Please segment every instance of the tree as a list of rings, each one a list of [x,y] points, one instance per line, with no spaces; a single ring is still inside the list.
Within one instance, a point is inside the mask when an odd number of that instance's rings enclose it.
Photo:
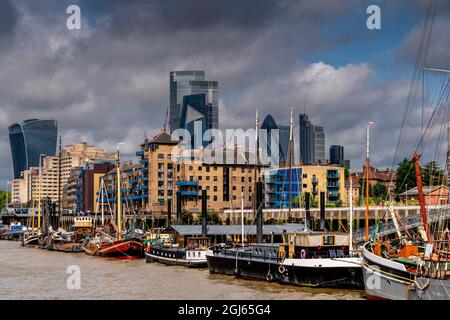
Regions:
[[[305,203],[305,194],[304,192],[294,198],[293,201],[294,206],[302,208],[305,208],[306,204]],[[318,208],[318,203],[317,199],[310,195],[310,208]]]
[[[422,169],[422,181],[424,186],[433,186],[445,184],[444,170],[441,169],[439,165],[436,161],[429,161]]]
[[[4,207],[8,198],[9,201],[11,198],[10,192],[0,191],[0,209],[1,211]]]
[[[207,213],[207,224],[221,224],[221,220],[219,214],[217,212],[213,211]]]
[[[386,199],[388,192],[387,188],[385,185],[377,183],[372,189],[372,193],[373,197],[377,198]]]
[[[399,165],[397,169],[396,176],[397,176],[395,189],[397,194],[400,194],[406,191],[406,188],[410,189],[416,187],[416,178],[414,164],[412,161],[405,158]]]

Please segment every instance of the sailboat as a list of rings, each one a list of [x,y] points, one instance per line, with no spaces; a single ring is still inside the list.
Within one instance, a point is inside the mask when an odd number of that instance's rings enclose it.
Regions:
[[[433,27],[433,13],[436,9],[436,4],[433,0],[429,7],[421,39],[405,113],[410,113],[417,83],[421,74],[424,82],[424,72],[419,72],[420,65],[423,71],[427,70],[443,72],[442,80],[437,103],[426,127],[421,133],[418,143],[413,153],[412,160],[414,167],[420,212],[420,223],[417,234],[413,233],[407,225],[402,224],[403,230],[399,228],[398,218],[390,211],[396,230],[397,239],[383,239],[377,234],[364,245],[362,253],[363,257],[363,273],[366,294],[369,298],[399,300],[450,300],[450,233],[448,227],[449,209],[448,205],[440,209],[433,215],[437,220],[433,226],[426,206],[420,161],[425,143],[431,136],[435,125],[442,121],[441,130],[445,128],[445,119],[448,131],[447,152],[447,162],[450,156],[450,123],[445,117],[449,112],[448,98],[450,94],[450,70],[425,68],[429,41]],[[407,126],[403,122],[397,146],[401,145],[403,129]],[[450,171],[447,163],[447,176]]]
[[[143,243],[140,239],[131,237],[123,237],[122,232],[122,216],[121,181],[120,152],[118,145],[117,152],[116,168],[117,176],[117,197],[116,207],[117,223],[112,225],[117,231],[111,234],[107,232],[106,225],[96,229],[96,236],[83,244],[83,248],[87,255],[109,256],[123,258],[136,258],[143,257],[144,252],[143,249],[144,248]],[[102,221],[104,221],[104,217],[102,213]],[[102,211],[103,209],[103,202],[102,204]]]

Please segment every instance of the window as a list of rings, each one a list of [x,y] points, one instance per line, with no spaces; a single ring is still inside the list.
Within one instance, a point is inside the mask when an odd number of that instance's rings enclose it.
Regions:
[[[202,166],[198,166],[198,171],[202,171]]]
[[[241,182],[244,183],[245,181],[245,177],[241,177]]]
[[[330,245],[330,246],[334,245],[334,235],[324,235],[322,238],[323,245]]]
[[[250,178],[248,179],[251,184],[252,181],[252,177],[248,177]]]
[[[193,170],[193,166],[189,166],[189,171],[192,171]]]
[[[209,181],[210,180],[210,176],[206,176],[206,180]]]
[[[307,188],[307,184],[303,184],[303,188]]]
[[[232,171],[236,171],[236,167],[234,167],[233,166]]]
[[[172,157],[173,156],[169,153],[167,156],[167,160],[168,158],[170,160]]]
[[[213,199],[216,203],[218,199],[217,195],[214,195]]]
[[[217,182],[218,181],[217,176],[214,176],[213,181]]]
[[[234,192],[236,190],[236,186],[233,186],[232,189]]]
[[[213,189],[214,192],[217,192],[218,190],[217,186],[214,186]]]
[[[241,167],[241,173],[244,173],[245,172],[245,168],[243,167]]]
[[[210,190],[210,187],[208,186],[206,186],[206,190]]]
[[[243,185],[241,188],[241,192],[244,192],[244,188],[245,189]]]
[[[303,174],[303,178],[307,178],[307,174]]]
[[[193,181],[193,176],[190,176],[189,179],[189,181]]]
[[[160,154],[162,153],[158,154],[158,160],[164,160],[164,154]]]
[[[213,169],[215,171],[217,171],[217,166],[214,166]]]
[[[210,172],[210,167],[208,164],[205,169],[207,171],[205,172]]]
[[[201,181],[202,180],[202,176],[198,176],[198,180]]]
[[[233,200],[236,200],[237,199],[236,196],[233,196]]]

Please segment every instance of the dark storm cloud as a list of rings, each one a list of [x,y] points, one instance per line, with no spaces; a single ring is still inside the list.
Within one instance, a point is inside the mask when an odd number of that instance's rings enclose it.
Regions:
[[[297,113],[301,111],[304,103],[315,122],[326,127],[327,142],[346,145],[346,155],[353,159],[363,159],[364,124],[369,116],[377,122],[374,133],[378,135],[376,164],[386,165],[392,157],[392,146],[382,141],[394,141],[408,86],[408,78],[375,83],[376,72],[368,63],[349,64],[340,68],[331,66],[327,61],[310,61],[314,54],[362,39],[361,28],[365,28],[365,5],[356,0],[317,1],[265,0],[226,1],[222,0],[145,1],[87,0],[68,1],[50,0],[45,1],[21,0],[0,11],[0,15],[15,16],[4,35],[17,40],[0,49],[0,113],[0,128],[6,138],[7,124],[32,117],[58,119],[65,144],[85,140],[113,152],[116,142],[125,141],[124,152],[131,157],[146,133],[150,137],[162,127],[169,99],[168,73],[173,70],[194,69],[205,70],[207,79],[219,81],[221,128],[253,127],[255,110],[259,109],[261,117],[270,112],[279,123],[288,123],[289,107],[295,104]],[[82,31],[69,31],[65,28],[66,6],[73,3],[80,5],[83,18]],[[0,158],[0,180],[11,176],[10,156],[5,152]],[[0,143],[1,150],[10,150],[4,138]],[[348,23],[336,33],[335,27],[343,21]]]
[[[4,44],[5,41],[10,41],[14,34],[14,32],[18,19],[18,14],[15,7],[11,3],[10,1],[6,0],[0,2],[0,45]]]

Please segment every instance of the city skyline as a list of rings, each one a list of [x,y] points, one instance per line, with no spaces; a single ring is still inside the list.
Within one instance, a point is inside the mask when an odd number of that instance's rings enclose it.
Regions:
[[[276,1],[258,1],[258,5],[251,1],[231,6],[226,1],[219,1],[213,6],[205,2],[202,12],[191,11],[186,3],[167,4],[157,1],[147,4],[125,3],[116,1],[88,3],[76,0],[85,14],[81,32],[72,32],[65,29],[66,1],[49,1],[52,5],[44,10],[31,1],[5,1],[1,3],[0,20],[4,26],[0,35],[1,67],[3,71],[0,77],[0,110],[4,116],[0,121],[0,129],[6,138],[8,125],[24,119],[34,118],[58,120],[64,144],[85,140],[112,153],[118,142],[125,142],[123,149],[124,157],[131,157],[146,135],[151,136],[163,127],[165,113],[169,103],[168,74],[174,70],[204,70],[208,78],[220,82],[219,115],[221,128],[253,128],[256,108],[262,114],[271,114],[281,123],[288,124],[290,107],[294,105],[296,115],[306,110],[312,121],[324,127],[330,144],[343,145],[353,168],[363,167],[365,146],[365,125],[369,119],[375,121],[372,131],[372,165],[380,167],[390,167],[394,158],[395,144],[409,86],[409,82],[420,29],[425,15],[426,4],[416,1],[381,2],[383,25],[380,31],[369,31],[365,26],[367,2],[362,4],[357,1],[302,3],[288,1],[281,5]],[[446,34],[450,5],[439,0],[435,24],[436,37],[432,39],[430,58],[434,67],[448,68],[448,62],[439,59],[449,40]],[[12,178],[12,165],[7,138],[0,145],[5,151],[0,158],[0,189]],[[400,156],[410,156],[418,135],[418,131],[410,130]]]

